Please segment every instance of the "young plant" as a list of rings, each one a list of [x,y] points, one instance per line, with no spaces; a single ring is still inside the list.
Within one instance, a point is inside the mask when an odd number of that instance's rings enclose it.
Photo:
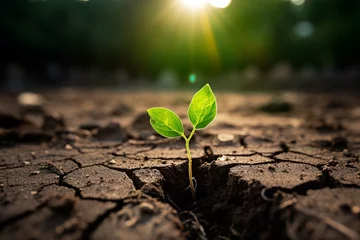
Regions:
[[[170,110],[166,108],[156,107],[148,109],[147,111],[150,117],[150,123],[154,130],[159,134],[163,136],[168,138],[183,137],[185,141],[185,147],[187,152],[188,162],[188,171],[190,186],[191,191],[193,199],[195,200],[195,190],[193,182],[192,171],[192,159],[189,144],[196,130],[204,129],[215,119],[217,112],[217,106],[216,99],[209,84],[207,84],[197,92],[193,97],[190,103],[188,110],[188,117],[193,127],[192,131],[188,137],[185,136],[184,131],[183,125],[180,119],[177,114]]]

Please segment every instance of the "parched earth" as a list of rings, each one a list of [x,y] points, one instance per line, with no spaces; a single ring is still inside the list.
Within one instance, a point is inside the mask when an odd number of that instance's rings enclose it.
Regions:
[[[66,89],[18,99],[15,94],[0,93],[0,239],[122,239],[126,240],[167,239],[327,239],[360,240],[360,98],[343,94],[302,94],[288,93],[266,94],[245,94],[215,93],[218,100],[218,117],[207,129],[197,132],[191,143],[196,183],[196,202],[192,198],[188,187],[186,154],[183,139],[166,139],[159,136],[152,130],[145,110],[149,107],[159,106],[168,107],[178,113],[185,123],[187,134],[192,129],[185,113],[192,93],[129,92],[97,90],[79,91]]]

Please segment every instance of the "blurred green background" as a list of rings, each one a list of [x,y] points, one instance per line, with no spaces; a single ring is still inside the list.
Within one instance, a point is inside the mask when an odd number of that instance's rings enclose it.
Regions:
[[[288,86],[299,87],[293,82],[299,82],[298,78],[307,78],[303,83],[315,81],[320,89],[330,80],[335,83],[330,86],[358,86],[360,56],[360,0],[235,0],[226,8],[221,9],[208,6],[197,10],[186,7],[177,0],[9,0],[1,0],[0,5],[0,42],[1,82],[3,87],[14,88],[28,84],[73,85],[119,85],[144,84],[156,81],[173,86],[183,86],[189,83],[189,75],[194,73],[200,81],[218,82],[220,77],[228,88],[240,87],[245,85],[252,86],[249,82],[257,82],[254,87]],[[271,77],[279,80],[266,83]],[[171,77],[177,80],[166,80]]]

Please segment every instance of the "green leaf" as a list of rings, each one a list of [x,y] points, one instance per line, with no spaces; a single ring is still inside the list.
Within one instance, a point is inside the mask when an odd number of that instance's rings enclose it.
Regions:
[[[217,112],[217,105],[215,96],[213,93],[209,84],[207,84],[197,92],[193,97],[188,109],[188,116],[191,122],[196,129],[201,129],[205,128],[215,119]]]
[[[151,108],[147,110],[148,113],[150,117],[150,123],[154,130],[159,134],[165,137],[169,137],[170,138],[182,136],[184,133],[184,131],[182,123],[179,117],[172,111],[166,108],[162,108],[156,107],[155,108]]]

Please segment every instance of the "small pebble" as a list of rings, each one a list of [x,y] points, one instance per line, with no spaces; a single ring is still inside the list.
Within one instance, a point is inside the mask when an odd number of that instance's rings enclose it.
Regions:
[[[117,163],[114,159],[113,159],[109,161],[110,162],[108,163],[113,165]]]
[[[57,167],[57,166],[50,162],[45,163],[47,164],[46,168],[53,173],[57,174],[58,175],[62,175],[64,174],[62,170]]]
[[[70,150],[74,148],[69,144],[66,144],[65,147],[66,150]]]
[[[23,161],[24,165],[30,165],[32,163],[29,161],[24,161],[24,163]]]
[[[31,195],[35,195],[39,192],[35,191],[31,191],[30,193]]]
[[[86,177],[90,177],[90,175],[88,174],[85,175]]]
[[[220,141],[222,142],[226,142],[233,141],[235,137],[234,136],[233,134],[220,134],[217,136]]]
[[[17,100],[20,105],[27,106],[41,106],[44,102],[44,100],[42,96],[38,94],[29,92],[23,92],[18,95]]]
[[[154,206],[151,204],[146,202],[142,202],[139,206],[141,212],[144,213],[153,213],[154,211]]]
[[[156,136],[155,135],[151,135],[147,138],[150,140],[156,140]]]
[[[40,174],[40,171],[34,171],[29,174],[31,175],[36,175]]]
[[[352,213],[356,215],[360,215],[360,207],[358,206],[353,206],[351,209]]]
[[[221,161],[235,160],[235,157],[231,157],[223,155],[223,156],[218,158],[218,159],[216,160]]]

